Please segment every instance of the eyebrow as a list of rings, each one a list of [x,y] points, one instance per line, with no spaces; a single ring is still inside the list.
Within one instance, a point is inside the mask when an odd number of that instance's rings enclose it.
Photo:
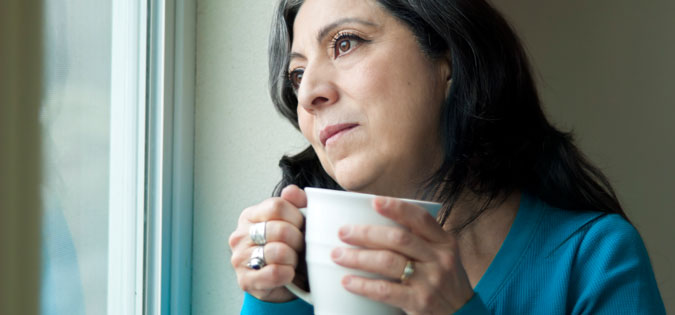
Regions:
[[[348,18],[343,18],[336,21],[321,28],[317,35],[317,41],[320,42],[333,30],[338,27],[344,24],[355,23],[374,27],[379,26],[372,22],[357,18],[351,17],[346,17]],[[289,60],[292,60],[296,58],[306,59],[304,55],[296,52],[291,52]]]
[[[326,36],[334,29],[344,24],[355,23],[362,24],[368,26],[378,26],[375,23],[357,18],[349,17],[347,18],[343,18],[336,21],[330,24],[325,26],[318,32],[317,39],[319,42]]]

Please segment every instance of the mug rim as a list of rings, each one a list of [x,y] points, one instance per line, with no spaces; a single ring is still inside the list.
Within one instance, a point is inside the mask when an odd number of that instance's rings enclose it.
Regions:
[[[313,191],[320,193],[330,194],[335,195],[347,195],[363,199],[371,199],[380,195],[348,191],[328,189],[324,188],[312,187],[305,187],[304,190],[308,190]],[[423,205],[436,206],[442,206],[442,203],[420,200],[405,198],[392,197],[406,202]],[[382,196],[385,197],[390,197],[388,196]]]

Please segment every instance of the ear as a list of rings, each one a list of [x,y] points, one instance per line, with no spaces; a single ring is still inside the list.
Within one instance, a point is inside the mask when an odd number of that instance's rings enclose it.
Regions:
[[[441,78],[445,79],[446,85],[446,99],[449,94],[452,81],[452,59],[451,55],[448,50],[439,60],[440,71]]]
[[[448,82],[452,80],[452,55],[451,57],[450,51],[447,51],[439,60],[441,68],[441,73],[442,75]]]

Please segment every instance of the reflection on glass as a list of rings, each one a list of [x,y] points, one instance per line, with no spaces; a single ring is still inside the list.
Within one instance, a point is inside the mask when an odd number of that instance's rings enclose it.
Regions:
[[[44,133],[44,176],[43,195],[45,203],[43,237],[42,314],[106,314],[107,303],[108,198],[110,91],[111,0],[53,0],[45,2],[45,47],[46,85],[41,115]]]

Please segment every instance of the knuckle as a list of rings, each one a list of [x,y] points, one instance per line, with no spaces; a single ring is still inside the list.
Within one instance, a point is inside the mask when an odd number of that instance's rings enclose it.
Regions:
[[[416,211],[414,217],[418,226],[425,226],[429,224],[429,221],[426,221],[431,218],[429,214],[424,211]]]
[[[240,261],[238,258],[238,255],[235,253],[233,253],[230,259],[230,262],[232,266],[236,268],[238,265]]]
[[[273,243],[268,243],[264,246],[263,251],[264,249],[264,255],[265,259],[268,264],[276,263],[280,262],[279,261],[280,254],[279,243],[275,242]]]
[[[443,252],[438,255],[438,260],[440,264],[444,267],[444,269],[450,270],[454,270],[456,267],[456,258],[454,253],[450,252]]]
[[[280,198],[272,198],[271,197],[269,206],[271,214],[275,216],[276,217],[280,217],[280,214],[281,216],[284,205],[284,201]]]
[[[276,262],[279,264],[296,267],[295,266],[297,263],[298,257],[297,253],[291,248],[288,245],[280,243],[276,249]]]
[[[279,265],[268,265],[269,269],[270,276],[270,280],[274,283],[275,283],[279,282],[280,274],[281,274],[281,270],[279,267]]]
[[[390,300],[391,296],[391,288],[387,283],[383,281],[380,281],[375,284],[375,291],[377,299],[384,301],[386,300]]]
[[[246,219],[248,215],[251,211],[251,207],[247,207],[241,212],[238,218],[238,222],[240,223]]]
[[[412,240],[411,236],[407,233],[399,229],[395,229],[397,230],[390,231],[389,234],[389,240],[395,245],[400,247],[401,246],[405,246],[410,244]]]
[[[441,272],[435,271],[431,271],[428,278],[429,283],[432,288],[438,288],[442,287],[442,284],[448,280],[448,279],[441,274]]]
[[[235,268],[237,267],[244,261],[248,258],[248,255],[245,250],[242,249],[233,251],[231,256],[230,261]]]
[[[364,265],[368,266],[370,261],[371,262],[373,258],[371,254],[364,250],[346,249],[344,255],[344,261],[354,265]]]
[[[277,263],[277,259],[278,251],[276,247],[275,243],[268,243],[264,245],[263,246],[263,257],[267,265],[269,265]]]
[[[280,224],[275,227],[274,232],[276,233],[276,237],[278,241],[286,243],[290,243],[290,238],[291,240],[290,234],[290,230],[288,226],[282,225]]]
[[[294,264],[297,260],[297,253],[291,248],[286,244],[277,242],[266,244],[266,253],[267,261],[279,264]]]
[[[378,254],[379,258],[378,259],[381,266],[385,267],[387,269],[392,269],[395,267],[396,261],[395,257],[389,253],[385,252],[381,252]]]
[[[246,208],[242,211],[239,217],[238,221],[239,225],[241,225],[250,221],[249,219],[256,213],[256,209],[260,206],[259,205],[255,205]]]
[[[270,238],[267,240],[272,240],[280,242],[286,244],[290,247],[296,250],[300,250],[302,246],[303,241],[303,237],[301,233],[293,226],[284,222],[278,222],[270,232]]]
[[[241,232],[240,233],[239,229],[236,230],[230,234],[228,241],[228,246],[229,244],[230,248],[233,248],[242,240],[243,236]]]
[[[366,238],[374,234],[375,230],[374,232],[373,226],[369,225],[363,225],[365,226],[358,227],[354,227],[354,233],[353,234],[358,237]]]

